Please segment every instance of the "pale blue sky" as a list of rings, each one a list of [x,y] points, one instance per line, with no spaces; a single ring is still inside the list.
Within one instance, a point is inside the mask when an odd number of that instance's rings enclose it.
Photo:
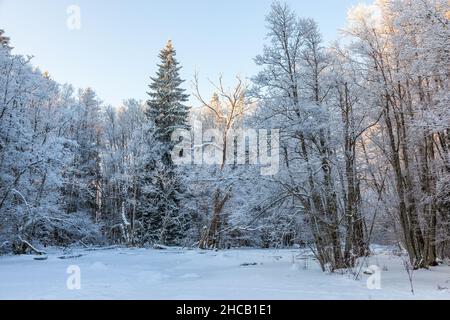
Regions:
[[[261,53],[266,32],[264,19],[270,8],[271,0],[78,0],[0,0],[0,25],[12,39],[12,45],[17,53],[34,55],[33,63],[49,73],[57,81],[70,83],[77,87],[92,86],[106,103],[117,105],[125,98],[145,99],[149,77],[154,75],[158,52],[170,37],[173,41],[180,61],[183,67],[182,76],[186,80],[185,87],[189,90],[193,74],[197,69],[201,81],[205,84],[202,88],[206,97],[211,93],[206,84],[208,78],[215,79],[221,72],[229,82],[236,73],[248,78],[258,71],[253,62],[254,56]],[[314,18],[319,24],[326,41],[337,39],[337,30],[345,25],[347,11],[361,0],[287,0],[299,16]],[[66,10],[69,5],[78,5],[81,9],[81,30],[69,30],[66,26],[67,15]]]

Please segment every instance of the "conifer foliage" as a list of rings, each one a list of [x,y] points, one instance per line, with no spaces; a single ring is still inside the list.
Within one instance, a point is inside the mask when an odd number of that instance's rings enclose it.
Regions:
[[[184,105],[189,97],[181,86],[184,81],[179,76],[180,67],[175,57],[176,53],[170,39],[161,51],[159,57],[161,59],[156,76],[151,78],[150,90],[146,113],[147,120],[153,129],[147,133],[153,136],[154,142],[159,148],[158,152],[154,152],[152,157],[143,162],[143,177],[142,196],[145,200],[141,201],[143,211],[150,208],[150,212],[145,212],[147,229],[147,235],[152,242],[158,242],[162,244],[177,244],[182,237],[183,231],[187,229],[188,219],[181,209],[181,202],[185,188],[182,178],[172,160],[170,154],[174,145],[171,140],[173,132],[178,129],[188,129],[188,122],[189,108]]]
[[[185,90],[180,86],[184,81],[180,78],[179,73],[180,67],[178,62],[175,57],[176,52],[170,39],[162,50],[159,55],[161,62],[158,66],[158,70],[156,76],[151,78],[152,82],[149,87],[150,88],[147,113],[148,118],[155,122],[155,137],[168,148],[172,149],[171,140],[171,135],[176,129],[183,128],[188,128],[187,118],[188,120],[189,108],[183,104],[188,100],[189,95],[185,94]],[[172,162],[166,157],[165,164]],[[165,157],[168,156],[167,151]]]

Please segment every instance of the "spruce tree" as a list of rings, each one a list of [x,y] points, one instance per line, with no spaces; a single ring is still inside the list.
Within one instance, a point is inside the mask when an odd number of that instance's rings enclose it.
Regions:
[[[189,108],[184,104],[188,99],[188,95],[184,93],[186,91],[180,87],[184,81],[180,79],[179,72],[181,68],[175,57],[176,53],[170,40],[169,40],[164,49],[162,49],[159,55],[161,62],[158,66],[158,70],[156,76],[151,78],[152,82],[149,86],[150,90],[149,94],[150,98],[147,103],[148,107],[146,114],[148,118],[154,122],[155,128],[155,138],[165,146],[163,153],[163,162],[167,165],[172,165],[172,161],[169,154],[173,147],[171,140],[172,133],[177,129],[188,129],[188,120]]]
[[[185,211],[181,207],[181,202],[185,194],[183,179],[173,162],[170,155],[174,145],[171,139],[172,133],[177,129],[189,129],[188,122],[189,108],[183,104],[188,100],[188,96],[180,86],[184,81],[180,79],[179,73],[180,67],[175,57],[176,53],[170,40],[158,55],[161,60],[155,77],[151,78],[150,90],[149,94],[150,98],[147,102],[146,116],[153,129],[148,132],[154,140],[151,155],[146,155],[143,166],[140,207],[145,218],[144,222],[146,233],[144,237],[147,241],[170,245],[180,244],[189,223],[189,219]],[[154,150],[155,145],[158,145],[158,151]]]

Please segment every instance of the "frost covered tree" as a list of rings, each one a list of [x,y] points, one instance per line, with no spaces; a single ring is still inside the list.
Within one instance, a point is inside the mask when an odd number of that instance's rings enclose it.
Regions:
[[[376,6],[370,7],[360,6],[353,10],[346,33],[353,42],[351,46],[353,60],[359,63],[359,67],[365,74],[368,92],[372,95],[372,107],[379,110],[381,117],[377,130],[373,130],[366,140],[371,158],[378,157],[379,172],[387,170],[389,184],[393,186],[392,190],[385,188],[383,197],[396,204],[392,213],[398,232],[399,243],[408,252],[412,265],[417,268],[435,265],[438,251],[443,255],[447,255],[448,221],[448,211],[445,204],[446,192],[442,189],[448,179],[448,86],[449,76],[448,69],[449,53],[447,48],[450,40],[447,15],[449,10],[448,1],[430,0],[413,2],[400,0],[376,1]],[[386,169],[385,163],[390,164]]]
[[[260,119],[269,126],[278,126],[281,130],[284,170],[276,179],[281,187],[279,194],[273,201],[276,207],[285,206],[288,200],[291,204],[291,212],[297,213],[297,222],[309,228],[302,228],[303,242],[311,246],[323,268],[336,269],[353,266],[355,259],[366,253],[366,245],[363,233],[363,217],[356,210],[357,194],[355,188],[352,167],[346,171],[352,192],[344,194],[340,191],[342,184],[342,172],[337,165],[339,139],[337,135],[341,122],[334,123],[331,102],[331,93],[336,84],[329,80],[333,75],[333,62],[329,52],[325,48],[317,25],[312,19],[300,19],[287,5],[276,2],[267,18],[269,44],[265,46],[263,54],[256,57],[255,61],[263,70],[254,78],[255,90],[260,101]],[[353,147],[349,145],[343,152],[349,156]],[[341,206],[344,202],[348,203],[345,211]],[[350,136],[345,142],[350,142]]]
[[[247,98],[248,86],[241,78],[237,77],[236,84],[230,89],[225,88],[221,75],[218,82],[215,86],[216,91],[209,102],[202,97],[199,86],[198,76],[196,75],[194,81],[194,94],[201,106],[193,117],[194,123],[201,123],[201,128],[196,128],[195,134],[201,134],[201,137],[194,137],[194,148],[198,158],[203,155],[203,165],[198,164],[191,170],[197,175],[190,181],[203,191],[197,197],[206,196],[204,224],[199,243],[199,247],[203,249],[222,248],[231,242],[230,238],[233,233],[235,238],[239,237],[240,231],[238,227],[242,221],[238,221],[233,225],[233,218],[237,217],[239,212],[244,211],[248,203],[252,203],[251,199],[242,202],[241,196],[248,195],[244,187],[248,180],[249,174],[253,173],[245,164],[238,166],[236,155],[237,151],[235,146],[239,139],[246,139],[236,135],[235,129],[244,129],[245,116],[249,114],[250,104]]]
[[[179,212],[175,209],[163,211],[167,215],[161,216],[161,208],[170,192],[171,184],[176,180],[168,177],[166,167],[160,162],[163,148],[160,142],[155,138],[154,125],[145,114],[146,106],[138,101],[129,99],[120,109],[108,108],[104,122],[104,136],[105,150],[102,155],[102,181],[103,186],[102,203],[103,221],[108,225],[107,230],[112,240],[122,243],[139,246],[148,244],[176,242],[181,239],[183,235],[177,234],[178,222],[186,226],[186,221],[180,222],[176,220],[181,217],[168,215],[172,212]],[[172,230],[177,239],[172,239],[165,233]]]
[[[151,78],[152,82],[149,86],[150,90],[149,94],[150,98],[147,103],[148,107],[146,113],[149,119],[154,122],[155,128],[155,136],[163,145],[165,149],[163,155],[164,163],[168,165],[172,165],[172,161],[170,158],[170,152],[173,146],[172,137],[172,133],[177,129],[188,129],[188,122],[189,108],[185,104],[189,97],[181,86],[184,81],[180,79],[179,71],[181,68],[176,58],[176,52],[170,39],[159,54],[160,62],[156,76]]]
[[[66,176],[67,181],[66,186],[66,208],[67,212],[84,212],[90,214],[95,221],[99,221],[101,210],[100,206],[101,190],[100,155],[102,144],[101,102],[98,98],[94,90],[90,88],[86,88],[79,91],[77,99],[73,103],[72,107],[73,115],[73,119],[70,126],[70,138],[77,143],[73,150],[74,155],[72,166]]]
[[[178,129],[189,129],[188,122],[189,109],[184,103],[188,100],[188,96],[181,86],[183,82],[179,75],[180,66],[175,57],[176,53],[170,40],[159,54],[160,62],[156,76],[152,78],[146,112],[147,130],[146,134],[155,140],[149,140],[147,145],[153,151],[143,154],[141,161],[141,167],[145,173],[141,180],[143,195],[147,199],[141,206],[142,214],[147,217],[147,231],[150,242],[158,242],[162,244],[170,244],[179,243],[183,233],[188,227],[189,220],[186,213],[182,208],[180,203],[186,190],[183,179],[173,161],[170,155],[175,143],[172,139],[172,134]]]
[[[71,148],[74,144],[68,133],[72,114],[70,108],[70,104],[66,97],[65,87],[60,86],[46,74],[41,73],[38,69],[32,68],[27,58],[11,54],[10,48],[3,46],[0,50],[0,192],[0,250],[22,253],[31,248],[30,242],[38,242],[44,245],[65,245],[80,241],[96,241],[97,229],[88,216],[81,214],[69,214],[65,212],[65,176],[70,168],[74,154]]]
[[[113,241],[124,242],[131,245],[135,245],[140,243],[139,233],[142,228],[137,212],[138,182],[141,176],[136,161],[145,149],[143,126],[145,122],[144,105],[138,101],[131,99],[124,102],[123,106],[117,109],[111,107],[107,108],[103,118],[104,138],[104,151],[101,156],[102,176],[102,220],[107,226],[107,232]]]
[[[435,265],[438,257],[443,258],[448,255],[448,182],[448,68],[449,54],[448,1],[430,0],[413,2],[401,0],[381,0],[369,7],[359,6],[349,14],[349,24],[343,34],[347,36],[345,48],[324,48],[316,24],[311,20],[298,18],[286,5],[275,3],[268,18],[269,44],[255,62],[264,69],[254,79],[260,104],[259,116],[265,124],[282,128],[282,148],[284,155],[284,170],[276,180],[282,188],[272,202],[281,205],[286,194],[292,199],[290,212],[297,212],[305,241],[312,244],[317,257],[323,267],[328,265],[333,269],[352,266],[357,258],[366,254],[374,229],[390,227],[392,236],[409,255],[411,264],[417,268]]]

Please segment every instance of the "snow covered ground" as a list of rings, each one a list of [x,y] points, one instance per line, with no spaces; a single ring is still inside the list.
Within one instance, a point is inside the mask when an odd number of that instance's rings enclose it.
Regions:
[[[367,261],[369,265],[378,265],[381,269],[381,290],[369,290],[366,284],[368,275],[363,275],[360,280],[354,280],[350,274],[323,274],[315,262],[311,261],[305,270],[305,261],[299,258],[299,250],[230,250],[222,252],[175,249],[161,250],[116,248],[108,250],[74,250],[70,254],[83,256],[66,259],[60,259],[62,252],[55,250],[49,253],[47,260],[39,261],[30,256],[0,256],[0,299],[195,299],[406,299],[450,299],[450,266],[441,266],[428,270],[415,271],[413,275],[415,295],[411,294],[410,284],[401,259],[389,253],[385,250],[381,250]],[[77,290],[69,290],[66,284],[68,277],[67,268],[73,264],[80,268],[80,280],[81,288]]]

